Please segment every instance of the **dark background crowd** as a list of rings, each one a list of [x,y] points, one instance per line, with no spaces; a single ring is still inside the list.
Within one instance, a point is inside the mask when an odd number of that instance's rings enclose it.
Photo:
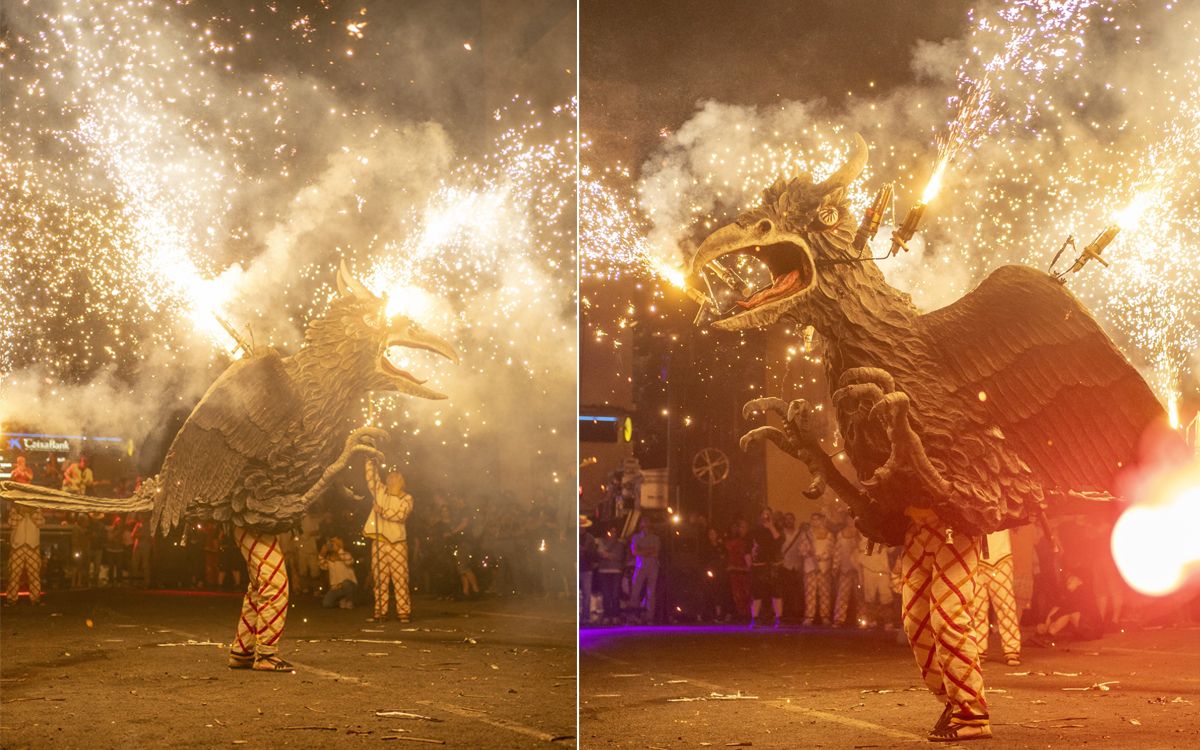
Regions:
[[[473,498],[422,493],[418,487],[408,526],[411,586],[414,593],[458,599],[489,595],[525,595],[569,597],[574,589],[573,513],[564,513],[546,496],[523,501],[511,493]],[[150,532],[150,513],[105,514],[42,511],[41,544],[43,590],[119,586],[203,590],[240,590],[246,585],[245,566],[230,524],[193,521],[164,538]],[[321,498],[293,532],[283,534],[282,541],[294,593],[321,593],[328,585],[327,576],[315,565],[305,565],[302,556],[319,553],[333,537],[341,538],[354,559],[355,572],[360,583],[370,580],[370,546],[361,532],[371,505],[370,499],[340,487]],[[107,477],[98,469],[89,494],[99,497],[126,497],[134,491],[140,477]],[[35,484],[58,488],[62,483],[63,464],[53,456],[42,465],[32,464]],[[10,503],[0,503],[0,543],[3,555],[0,573],[6,577]],[[369,587],[359,586],[359,598],[369,597]]]
[[[793,514],[771,513],[770,520],[782,542],[791,535],[789,524],[801,536],[790,552],[760,551],[762,517],[739,518],[727,527],[711,527],[703,515],[688,516],[645,510],[636,524],[620,520],[603,522],[581,519],[579,557],[581,576],[581,624],[585,626],[716,623],[750,624],[753,599],[762,601],[755,625],[770,626],[776,613],[781,624],[893,628],[900,627],[900,547],[878,548],[874,562],[866,559],[867,546],[845,514],[816,514],[798,523]],[[1016,598],[1020,606],[1022,626],[1037,626],[1057,607],[1069,606],[1082,615],[1074,636],[1088,640],[1125,626],[1200,618],[1200,596],[1180,607],[1178,599],[1162,603],[1134,593],[1121,578],[1108,547],[1112,521],[1083,516],[1056,518],[1047,529],[1035,524],[1016,530],[1025,541],[1013,544]],[[828,575],[829,606],[818,603],[814,616],[805,603],[815,578],[810,573],[820,565],[821,551],[804,539],[814,537],[814,524],[821,524],[833,542],[821,575]],[[638,533],[657,537],[652,597],[636,578]],[[880,604],[877,596],[864,597],[864,576],[885,576],[891,600]],[[837,584],[844,575],[852,578],[843,616],[839,616]],[[772,589],[757,591],[765,566],[771,568]],[[774,593],[781,599],[782,612],[772,612]]]

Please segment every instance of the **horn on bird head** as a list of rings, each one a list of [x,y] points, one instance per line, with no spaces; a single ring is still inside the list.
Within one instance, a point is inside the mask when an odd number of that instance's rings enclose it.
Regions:
[[[344,258],[340,262],[336,278],[339,294],[343,296],[352,295],[360,299],[369,300],[376,300],[376,298],[365,285],[352,276],[347,267]]]
[[[829,193],[839,188],[845,189],[857,179],[866,165],[868,157],[868,145],[860,134],[855,133],[851,150],[846,162],[831,175],[817,186],[819,193]]]

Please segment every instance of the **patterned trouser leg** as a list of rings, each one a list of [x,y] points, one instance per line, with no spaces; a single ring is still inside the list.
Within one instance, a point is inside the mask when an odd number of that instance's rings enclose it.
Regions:
[[[275,653],[284,627],[288,605],[288,576],[277,535],[260,533],[237,527],[235,535],[242,555],[246,562],[249,580],[232,650],[244,654],[270,655]]]
[[[833,622],[837,625],[842,625],[847,621],[849,606],[854,594],[857,577],[855,571],[839,571],[837,578],[836,595],[833,608]]]
[[[374,614],[376,618],[386,617],[389,607],[389,587],[394,593],[397,615],[402,618],[411,616],[411,601],[409,587],[408,554],[406,541],[392,543],[376,539],[372,557],[374,589]]]
[[[988,718],[982,672],[979,664],[973,618],[975,581],[974,574],[979,560],[979,538],[955,533],[948,543],[945,529],[928,524],[913,522],[907,531],[902,561],[902,592],[904,628],[926,685],[939,700],[953,703],[955,719],[961,723],[987,724]]]
[[[975,622],[977,630],[978,646],[980,654],[987,652],[989,635],[989,608],[995,617],[1003,651],[1004,657],[1019,657],[1021,645],[1018,613],[1013,587],[1013,562],[1011,556],[1007,556],[993,563],[981,561],[976,573]]]
[[[28,545],[19,545],[11,549],[9,561],[9,584],[7,594],[7,601],[11,604],[16,603],[19,596],[22,577],[28,578],[28,590],[31,602],[39,601],[41,594],[41,563],[40,548]]]
[[[806,571],[804,574],[804,617],[805,621],[812,621],[815,619],[817,610],[817,590],[818,586],[817,581],[819,574],[814,571]]]
[[[805,620],[814,620],[819,616],[823,623],[828,624],[831,620],[832,604],[831,597],[832,581],[830,572],[816,572],[805,572]]]

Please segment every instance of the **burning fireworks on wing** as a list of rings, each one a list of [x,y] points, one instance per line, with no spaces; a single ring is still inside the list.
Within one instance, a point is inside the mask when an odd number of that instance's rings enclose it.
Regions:
[[[460,156],[446,129],[380,111],[373,80],[348,93],[334,78],[305,74],[304,64],[320,73],[341,62],[346,35],[364,46],[385,35],[383,18],[345,17],[289,16],[271,4],[255,13],[203,16],[204,10],[164,0],[119,0],[97,3],[64,0],[5,8],[0,67],[6,82],[6,114],[2,130],[0,272],[10,299],[0,309],[0,371],[7,380],[2,417],[36,404],[43,414],[101,397],[136,395],[144,408],[136,420],[148,430],[179,402],[197,398],[238,343],[229,331],[256,346],[297,347],[305,320],[322,311],[333,293],[334,270],[342,259],[378,293],[388,293],[389,312],[406,314],[457,343],[464,366],[441,376],[451,401],[430,406],[387,400],[373,418],[386,427],[408,425],[409,408],[421,409],[425,443],[469,451],[485,435],[522,429],[542,469],[556,464],[554,435],[572,426],[574,344],[575,102],[542,112],[518,96],[491,118],[498,135],[488,152]],[[513,416],[502,404],[519,397],[547,405]],[[558,482],[559,469],[546,468],[546,483]],[[489,386],[498,394],[488,409],[483,402]]]
[[[872,147],[869,170],[848,195],[855,215],[862,217],[882,183],[895,181],[896,199],[870,254],[885,257],[894,233],[910,225],[917,252],[878,262],[885,275],[930,310],[960,297],[997,266],[1019,262],[1044,269],[1067,237],[1102,240],[1103,259],[1064,279],[1149,380],[1177,422],[1181,390],[1191,381],[1200,346],[1200,270],[1193,257],[1200,244],[1200,188],[1195,167],[1200,146],[1200,16],[1168,4],[1134,21],[1135,8],[1113,9],[1090,0],[1059,3],[1011,0],[972,13],[968,36],[947,46],[965,53],[960,67],[939,87],[904,88],[880,98],[850,98],[840,114],[801,103],[758,109],[709,102],[633,176],[629,169],[601,169],[593,162],[583,176],[580,241],[586,280],[625,274],[663,280],[662,269],[677,269],[704,233],[758,202],[758,193],[777,178],[808,170],[818,180],[843,160],[849,132],[862,132]],[[596,341],[619,339],[601,325],[588,331]],[[654,282],[663,296],[680,294],[668,279]],[[1076,259],[1065,256],[1058,272]]]

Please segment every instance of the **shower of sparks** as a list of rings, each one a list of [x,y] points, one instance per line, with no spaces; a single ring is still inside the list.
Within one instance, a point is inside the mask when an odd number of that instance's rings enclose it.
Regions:
[[[1088,307],[1172,411],[1177,414],[1182,388],[1196,389],[1194,366],[1200,349],[1200,266],[1194,258],[1200,239],[1200,39],[1197,13],[1183,14],[1178,7],[1102,9],[1089,1],[1052,3],[1011,0],[992,13],[976,17],[967,43],[970,55],[958,72],[950,122],[937,124],[939,153],[930,172],[917,113],[922,103],[906,91],[847,106],[846,116],[821,120],[802,104],[754,110],[710,103],[704,110],[706,132],[699,134],[693,121],[686,147],[675,141],[645,164],[641,179],[592,164],[581,189],[581,251],[586,280],[593,282],[625,274],[654,277],[654,267],[676,268],[703,236],[758,200],[759,192],[779,177],[809,171],[818,179],[841,162],[850,130],[863,132],[872,146],[869,170],[937,203],[919,235],[923,250],[912,258],[879,262],[916,299],[936,299],[939,307],[962,295],[998,266],[1015,262],[1043,268],[1068,234],[1085,243],[1115,222],[1122,229],[1105,253],[1109,269],[1094,263],[1067,279],[1067,286]],[[615,329],[633,325],[634,310],[617,300],[609,323],[591,314],[587,333],[598,342],[621,343]],[[849,197],[856,217],[866,208],[871,174],[858,181]],[[1090,24],[1102,25],[1107,45],[1085,45]],[[890,231],[886,219],[872,254],[883,255]],[[970,169],[952,169],[953,160],[970,155]],[[659,296],[674,294],[666,282],[656,281]],[[779,132],[780,123],[801,123],[795,131]],[[1146,39],[1150,29],[1170,43]]]
[[[571,459],[571,441],[557,437],[572,425],[574,353],[575,102],[541,114],[519,97],[494,116],[504,131],[486,156],[451,160],[445,133],[433,125],[393,124],[386,114],[358,108],[333,85],[297,73],[276,76],[270,63],[296,49],[314,66],[338,64],[346,34],[360,39],[367,24],[360,17],[342,25],[335,16],[286,18],[272,5],[247,14],[253,26],[169,0],[58,1],[7,7],[0,42],[0,70],[7,95],[0,130],[0,285],[9,296],[0,309],[0,375],[25,375],[24,383],[92,387],[94,377],[141,384],[181,377],[206,384],[236,346],[218,318],[261,345],[295,350],[305,320],[324,311],[342,257],[379,292],[389,294],[389,312],[409,315],[456,344],[462,366],[435,365],[451,401],[430,405],[390,399],[373,415],[377,424],[402,425],[429,445],[468,450],[487,430],[509,436],[498,404],[522,397],[530,465],[554,485]],[[327,45],[328,60],[311,60],[322,29],[343,41]],[[145,426],[163,418],[157,412],[136,417]],[[499,390],[489,410],[488,385]],[[405,419],[419,411],[420,426]]]

